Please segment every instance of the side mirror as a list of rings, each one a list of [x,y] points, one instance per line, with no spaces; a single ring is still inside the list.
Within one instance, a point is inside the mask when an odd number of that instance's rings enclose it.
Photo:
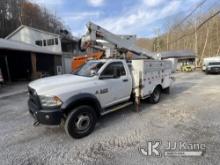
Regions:
[[[91,76],[97,75],[97,74],[96,70],[91,70],[90,73]]]

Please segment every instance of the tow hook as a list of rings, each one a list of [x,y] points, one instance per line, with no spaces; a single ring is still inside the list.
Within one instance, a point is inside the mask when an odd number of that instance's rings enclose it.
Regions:
[[[33,124],[34,127],[35,125],[35,127],[39,125],[40,123],[40,122],[36,120]]]

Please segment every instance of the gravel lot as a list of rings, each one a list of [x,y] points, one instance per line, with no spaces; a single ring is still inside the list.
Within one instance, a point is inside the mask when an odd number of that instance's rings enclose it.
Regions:
[[[19,165],[40,164],[131,164],[205,164],[219,164],[220,160],[219,154],[220,148],[220,75],[206,75],[200,72],[195,72],[191,73],[179,73],[175,74],[176,80],[172,87],[170,95],[163,95],[160,103],[156,105],[152,105],[148,103],[142,103],[141,112],[138,113],[134,111],[134,106],[115,112],[103,117],[98,123],[94,132],[90,135],[82,139],[72,139],[66,135],[62,127],[50,127],[41,125],[37,127],[33,127],[33,121],[28,112],[27,103],[27,94],[22,94],[6,98],[0,100],[0,164],[4,165],[11,164]],[[190,143],[204,143],[206,146],[206,151],[202,157],[165,157],[164,155],[160,158],[142,156],[139,150],[140,147],[146,147],[146,141],[160,139],[164,145],[169,141],[182,141]]]

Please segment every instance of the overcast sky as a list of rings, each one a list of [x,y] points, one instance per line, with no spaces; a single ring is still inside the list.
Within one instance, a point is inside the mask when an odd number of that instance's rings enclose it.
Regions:
[[[62,19],[63,23],[69,27],[73,35],[80,36],[85,32],[85,26],[88,21],[92,21],[97,24],[106,28],[114,33],[123,34],[136,34],[140,37],[154,37],[156,29],[160,29],[161,33],[165,31],[168,24],[174,21],[179,21],[192,11],[202,0],[31,0],[34,2],[44,6],[50,10],[53,14],[55,13],[58,17]],[[211,7],[220,0],[207,0],[203,6],[197,12],[201,12]]]

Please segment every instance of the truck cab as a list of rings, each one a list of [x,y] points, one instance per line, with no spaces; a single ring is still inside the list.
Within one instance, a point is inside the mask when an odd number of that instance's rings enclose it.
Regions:
[[[206,70],[205,70],[207,74],[212,73],[220,73],[220,60],[219,62],[215,61],[213,62],[209,62],[206,67]]]
[[[220,56],[213,56],[215,57],[211,57],[205,58],[203,60],[203,65],[202,70],[208,74],[209,73],[219,73],[220,71]]]
[[[63,120],[68,121],[65,123],[70,123],[74,120],[74,128],[67,124],[65,124],[65,128],[69,135],[77,138],[85,136],[93,130],[94,124],[97,118],[108,111],[108,107],[128,101],[130,98],[132,90],[132,78],[127,64],[125,60],[95,60],[88,62],[84,65],[76,72],[72,74],[68,74],[39,79],[32,82],[28,85],[29,93],[30,97],[28,103],[30,112],[37,121],[42,124],[53,125],[58,125]],[[88,128],[88,130],[83,130],[83,128]],[[80,113],[85,111],[85,113]]]

